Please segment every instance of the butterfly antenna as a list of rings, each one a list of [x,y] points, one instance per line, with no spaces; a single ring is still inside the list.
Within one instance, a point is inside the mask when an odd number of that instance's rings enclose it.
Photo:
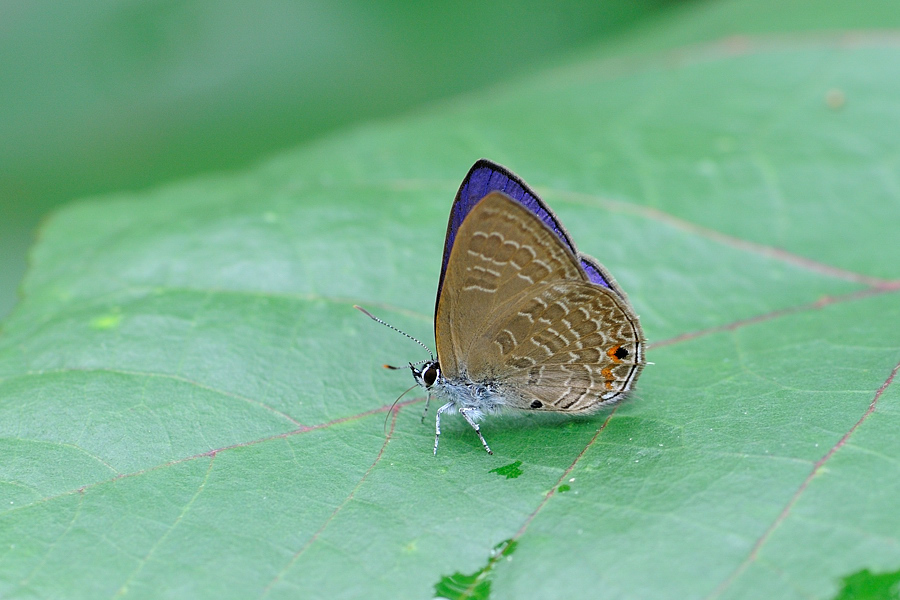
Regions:
[[[434,356],[430,348],[416,338],[375,316],[363,308],[357,305],[353,306],[373,320],[401,334],[414,341],[421,346],[426,349],[433,360]],[[386,368],[395,369],[399,369],[404,367],[392,367],[388,365],[385,365]]]
[[[386,437],[388,433],[387,430],[387,426],[388,418],[392,413],[395,407],[400,400],[408,393],[413,389],[418,386],[418,384],[414,384],[400,395],[393,403],[390,408],[387,412],[385,419],[383,429]]]

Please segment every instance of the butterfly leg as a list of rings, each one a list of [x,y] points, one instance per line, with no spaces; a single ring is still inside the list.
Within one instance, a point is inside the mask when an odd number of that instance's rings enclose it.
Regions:
[[[488,453],[492,455],[493,453],[484,438],[480,430],[479,426],[470,415],[471,409],[462,408],[458,411],[476,432],[482,443],[484,448]]]
[[[421,422],[424,423],[425,416],[427,415],[428,410],[431,398],[431,394],[429,393],[426,397],[425,407],[421,418]]]
[[[437,410],[436,415],[436,431],[434,447],[434,455],[436,456],[438,445],[440,433],[440,420],[441,414],[447,410],[451,409],[455,404],[451,401],[442,406]]]

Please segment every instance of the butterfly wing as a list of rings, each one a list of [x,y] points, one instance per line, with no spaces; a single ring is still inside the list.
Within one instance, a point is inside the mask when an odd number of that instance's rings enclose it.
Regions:
[[[493,192],[501,192],[530,211],[577,257],[588,280],[597,284],[611,289],[624,299],[627,297],[609,273],[591,257],[578,253],[568,233],[553,212],[523,180],[504,167],[486,159],[480,159],[471,168],[460,186],[451,209],[446,235],[444,252],[437,297],[441,295],[451,252],[462,224],[475,206],[485,197]]]
[[[643,365],[643,336],[636,317],[625,299],[608,287],[591,282],[579,258],[538,215],[508,196],[494,192],[479,201],[460,225],[447,264],[435,321],[438,356],[444,375],[451,378],[463,376],[475,382],[494,382],[503,387],[507,403],[515,407],[577,412],[585,412],[619,400],[634,382]],[[466,323],[465,327],[452,327],[452,323]]]
[[[488,373],[487,365],[500,365],[496,379],[503,386],[507,404],[515,408],[573,412],[589,412],[621,400],[632,387],[645,363],[643,356],[645,341],[638,321],[628,304],[607,288],[580,281],[561,281],[539,285],[503,314],[496,315],[493,324],[484,330],[481,341],[468,360],[475,372]]]
[[[492,192],[474,206],[458,229],[439,292],[435,320],[435,334],[438,358],[444,375],[454,377],[464,370],[471,372],[472,366],[467,360],[495,315],[507,312],[534,285],[545,281],[586,280],[573,255],[539,219],[518,203],[502,193]],[[465,327],[453,327],[453,323],[465,323]]]

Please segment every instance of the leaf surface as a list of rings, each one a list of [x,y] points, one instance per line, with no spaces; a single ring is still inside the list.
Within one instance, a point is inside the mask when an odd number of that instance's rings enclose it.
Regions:
[[[423,598],[449,588],[463,597],[518,598],[829,598],[856,572],[893,573],[900,567],[900,451],[897,370],[900,363],[900,253],[895,230],[900,218],[896,133],[900,128],[900,51],[893,35],[792,39],[750,38],[620,61],[593,58],[395,121],[366,126],[272,160],[249,172],[194,180],[141,194],[99,198],[64,209],[46,223],[25,284],[25,297],[0,334],[0,597]],[[379,366],[426,358],[412,342],[372,323],[351,308],[357,303],[430,344],[432,309],[449,202],[469,164],[486,155],[521,174],[557,212],[581,250],[601,259],[629,294],[652,345],[634,400],[590,418],[519,415],[486,419],[482,428],[496,455],[488,456],[462,419],[445,418],[440,453],[432,457],[432,423],[421,424],[422,397],[408,395],[391,411],[391,402],[413,381]],[[520,473],[512,478],[497,470],[512,463]]]

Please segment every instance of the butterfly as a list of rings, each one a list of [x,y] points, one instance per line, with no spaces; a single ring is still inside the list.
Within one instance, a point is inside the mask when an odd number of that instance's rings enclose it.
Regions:
[[[485,415],[508,408],[526,411],[586,414],[621,401],[633,387],[646,362],[644,356],[646,342],[638,318],[625,294],[607,271],[597,260],[578,252],[571,238],[551,209],[515,173],[484,158],[473,165],[460,187],[450,211],[437,294],[434,323],[437,357],[409,365],[415,382],[427,392],[426,413],[432,396],[444,402],[436,413],[434,455],[438,447],[442,414],[457,411],[476,432],[486,452],[493,454],[480,429],[479,420]],[[388,325],[364,310],[369,317]]]

